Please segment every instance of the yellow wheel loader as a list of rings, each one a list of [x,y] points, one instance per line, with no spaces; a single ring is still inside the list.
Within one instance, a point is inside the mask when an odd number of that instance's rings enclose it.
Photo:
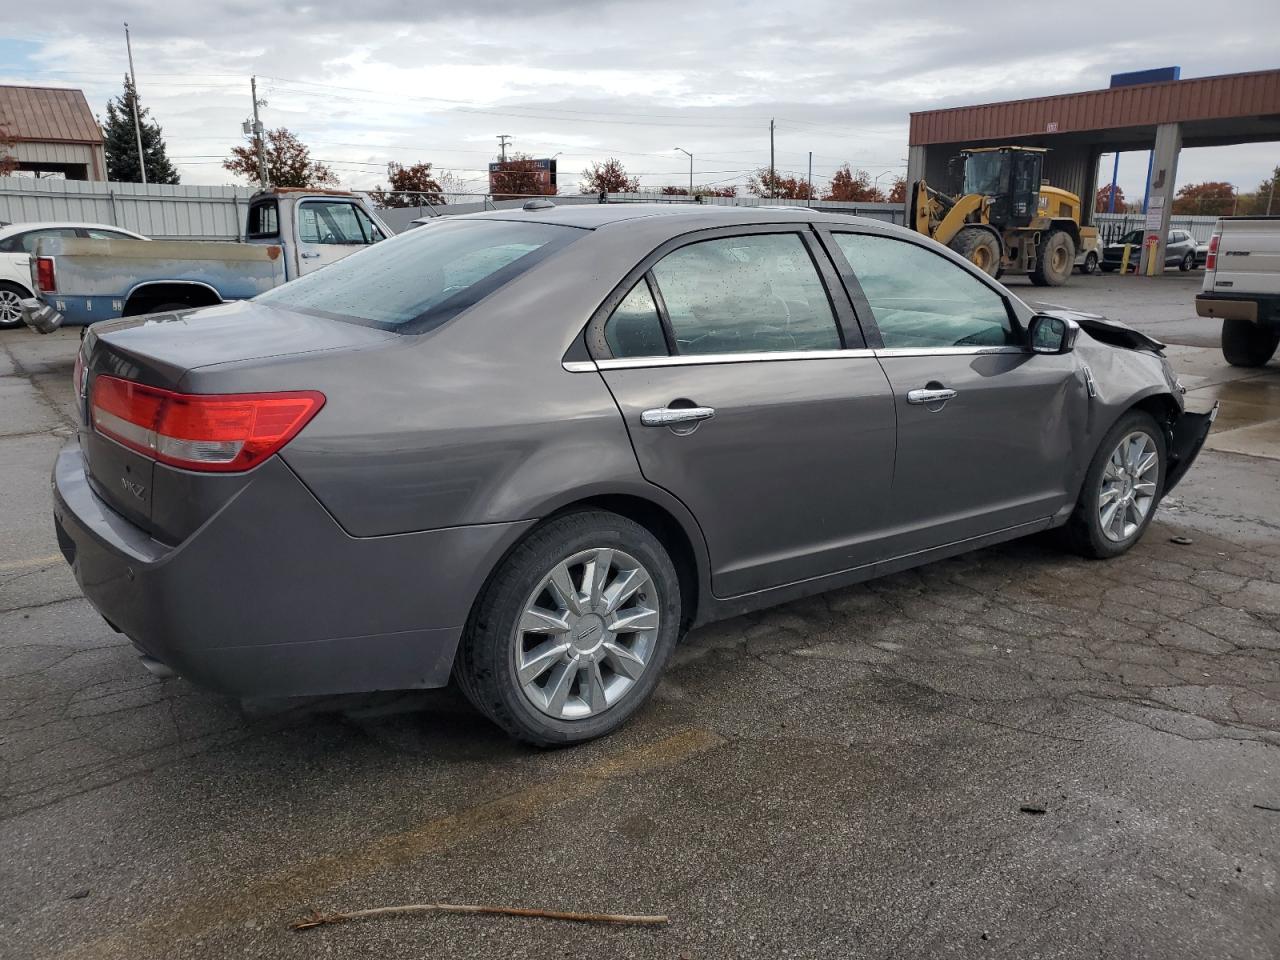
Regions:
[[[930,187],[924,180],[917,181],[912,191],[909,225],[962,255],[993,277],[1006,272],[1025,274],[1038,286],[1064,285],[1075,267],[1077,255],[1098,248],[1097,229],[1080,226],[1081,203],[1076,194],[1045,184],[1041,178],[1045,148],[1002,146],[962,150],[964,177],[963,194],[954,198]]]

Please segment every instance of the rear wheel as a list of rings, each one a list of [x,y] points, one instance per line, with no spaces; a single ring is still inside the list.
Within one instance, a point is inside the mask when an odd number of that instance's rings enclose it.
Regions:
[[[1195,265],[1195,259],[1194,252],[1187,252],[1179,263],[1179,271],[1186,272],[1192,270]]]
[[[979,227],[969,226],[961,229],[952,239],[949,247],[971,262],[989,276],[997,276],[1000,269],[1001,259],[1000,242],[990,231]]]
[[[503,561],[478,600],[454,667],[459,686],[474,705],[515,738],[542,747],[576,744],[612,732],[645,702],[655,686],[676,641],[680,620],[680,594],[676,570],[660,541],[641,525],[611,512],[588,510],[557,517],[536,530]]]
[[[1074,266],[1075,252],[1074,242],[1069,234],[1062,230],[1052,230],[1043,236],[1036,249],[1036,266],[1029,276],[1033,283],[1039,286],[1060,286],[1067,282]]]
[[[1092,558],[1110,558],[1125,552],[1139,540],[1153,517],[1164,485],[1167,453],[1163,431],[1151,415],[1141,410],[1131,410],[1114,425],[1101,442],[1087,473],[1077,505],[1065,529],[1068,544],[1077,552]]]
[[[19,303],[21,299],[31,296],[27,292],[15,284],[5,283],[0,283],[0,328],[14,328],[22,325],[23,321]]]
[[[1224,357],[1230,365],[1242,367],[1260,367],[1266,365],[1271,359],[1280,343],[1280,331],[1266,329],[1258,324],[1246,320],[1234,319],[1227,319],[1223,321],[1222,340],[1222,348]]]
[[[1097,254],[1091,251],[1086,256],[1080,267],[1081,272],[1086,275],[1091,275],[1097,272],[1099,267],[1099,262]]]

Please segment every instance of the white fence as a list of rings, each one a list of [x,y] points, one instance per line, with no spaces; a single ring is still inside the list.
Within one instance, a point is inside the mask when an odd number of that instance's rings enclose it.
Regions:
[[[1140,213],[1095,213],[1093,222],[1098,229],[1104,243],[1112,242],[1131,230],[1144,228],[1145,216]],[[1218,220],[1217,216],[1170,215],[1170,230],[1177,229],[1186,230],[1192,234],[1198,243],[1207,243]]]
[[[9,176],[0,176],[0,220],[12,223],[60,221],[80,221],[116,225],[155,239],[237,240],[241,238],[248,200],[254,188],[234,186],[145,185],[132,183],[94,182]]]

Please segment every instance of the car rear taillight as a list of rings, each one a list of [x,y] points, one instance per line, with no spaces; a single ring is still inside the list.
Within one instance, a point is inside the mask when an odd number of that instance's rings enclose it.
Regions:
[[[36,258],[36,280],[39,291],[43,293],[51,293],[57,291],[55,263],[54,258],[41,256]]]
[[[1221,234],[1216,232],[1211,237],[1206,258],[1205,270],[1213,270],[1216,268],[1216,260],[1219,247]]]
[[[271,393],[197,395],[176,393],[101,374],[94,380],[91,398],[92,427],[99,433],[161,463],[198,471],[229,472],[249,470],[281,449],[315,416],[325,402],[324,394],[314,391]]]

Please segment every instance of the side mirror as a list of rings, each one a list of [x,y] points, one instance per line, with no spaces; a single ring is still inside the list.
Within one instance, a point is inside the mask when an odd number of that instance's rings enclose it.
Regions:
[[[1049,354],[1065,354],[1073,350],[1080,328],[1076,322],[1067,318],[1038,313],[1030,320],[1029,337],[1031,350],[1036,353]]]

